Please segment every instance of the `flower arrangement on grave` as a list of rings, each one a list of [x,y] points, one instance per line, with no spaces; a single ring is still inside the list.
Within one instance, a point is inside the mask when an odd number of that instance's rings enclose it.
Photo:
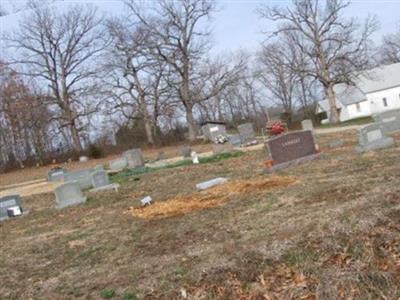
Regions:
[[[279,135],[285,132],[286,130],[286,124],[279,120],[277,121],[273,121],[267,122],[266,126],[266,130],[270,136],[274,136]]]
[[[223,144],[227,142],[228,142],[228,137],[222,134],[220,135],[218,135],[215,139],[215,143],[218,144]]]

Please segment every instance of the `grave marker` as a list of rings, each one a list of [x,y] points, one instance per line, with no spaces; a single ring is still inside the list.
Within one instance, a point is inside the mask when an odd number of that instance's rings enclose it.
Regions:
[[[99,170],[92,173],[92,185],[95,189],[96,188],[108,185],[110,184],[109,179],[107,172]]]
[[[302,128],[304,131],[308,130],[313,131],[314,129],[313,125],[312,120],[308,119],[306,119],[301,122]]]
[[[124,169],[128,167],[128,160],[124,157],[122,158],[116,159],[109,162],[109,166],[111,171],[119,171]]]
[[[252,144],[257,142],[255,132],[252,123],[246,123],[238,126],[238,129],[242,144]]]
[[[400,109],[394,109],[396,110],[391,110],[376,114],[373,117],[374,121],[381,124],[382,132],[385,135],[395,133],[400,131]]]
[[[22,214],[22,208],[21,199],[19,195],[8,195],[10,196],[5,196],[1,198],[0,199],[0,221]]]
[[[367,125],[363,127],[359,130],[359,146],[355,149],[359,152],[362,152],[386,148],[391,146],[395,143],[392,137],[388,137],[384,134],[383,123],[379,122],[380,123],[374,123]]]
[[[215,143],[216,139],[219,135],[226,135],[226,128],[224,123],[222,122],[207,122],[201,127],[203,135],[206,139],[211,141]]]
[[[86,198],[82,193],[81,189],[77,181],[73,181],[71,182],[67,182],[64,184],[60,186],[55,189],[55,194],[56,198],[57,208],[62,208],[83,203],[87,202],[86,201]]]
[[[132,149],[127,151],[126,150],[123,154],[123,158],[124,157],[127,159],[129,168],[134,168],[143,167],[144,165],[144,161],[143,154],[141,149]]]
[[[92,187],[92,183],[91,176],[93,172],[93,169],[84,169],[82,170],[70,171],[64,174],[64,180],[65,182],[70,181],[75,181],[79,184],[81,189],[87,189]]]
[[[315,145],[313,136],[311,131],[299,131],[281,135],[271,138],[266,141],[266,147],[268,148],[272,161],[273,165],[272,170],[276,170],[292,165],[296,164],[319,157],[319,154],[317,150]]]
[[[53,169],[48,172],[47,180],[50,182],[62,181],[64,180],[64,176],[67,171],[66,170],[61,168],[56,168],[58,169]]]

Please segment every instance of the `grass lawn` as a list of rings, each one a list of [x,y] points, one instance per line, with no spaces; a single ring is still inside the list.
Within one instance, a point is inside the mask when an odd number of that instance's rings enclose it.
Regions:
[[[54,194],[45,194],[23,198],[23,207],[30,211],[26,216],[0,223],[0,299],[361,299],[400,299],[400,165],[399,146],[376,152],[357,154],[354,149],[357,142],[357,131],[347,131],[317,137],[319,146],[325,154],[321,159],[286,169],[275,174],[264,174],[263,166],[266,159],[264,151],[247,152],[242,155],[216,159],[200,165],[183,165],[134,174],[123,173],[114,179],[122,183],[119,194],[112,192],[90,194],[86,204],[60,210],[55,209]],[[195,184],[216,177],[229,177],[230,181],[225,185],[202,193],[195,191]],[[131,212],[139,210],[139,199],[150,194],[155,202],[152,213],[146,214],[146,207],[138,215]],[[329,150],[328,142],[339,138],[345,141],[344,147]],[[170,214],[153,213],[157,209],[171,209],[175,210]],[[196,205],[195,199],[208,205]],[[400,144],[400,134],[394,138]]]

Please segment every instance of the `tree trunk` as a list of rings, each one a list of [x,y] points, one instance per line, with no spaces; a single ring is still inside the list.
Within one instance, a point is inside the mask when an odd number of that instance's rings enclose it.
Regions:
[[[75,128],[75,123],[73,123],[70,125],[70,129],[73,142],[73,146],[75,151],[80,152],[83,150],[82,147],[79,135],[79,133],[76,127]]]
[[[192,107],[186,107],[186,118],[188,126],[189,135],[188,137],[190,141],[194,141],[196,139],[197,133],[197,128],[193,114],[193,110]]]
[[[325,88],[325,92],[329,102],[330,112],[330,122],[335,124],[340,122],[340,119],[339,112],[336,106],[336,99],[332,83]]]
[[[152,129],[152,125],[148,117],[144,117],[143,121],[144,121],[145,132],[146,134],[147,140],[150,145],[154,145],[153,133]]]

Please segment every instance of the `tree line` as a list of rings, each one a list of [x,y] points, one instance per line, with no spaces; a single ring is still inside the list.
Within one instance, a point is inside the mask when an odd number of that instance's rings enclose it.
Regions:
[[[208,24],[218,8],[213,0],[188,0],[176,1],[160,0],[142,5],[139,1],[125,0],[125,15],[119,17],[103,16],[94,6],[74,4],[60,11],[52,2],[30,1],[26,15],[14,31],[6,33],[2,38],[8,50],[0,62],[0,165],[4,167],[11,161],[20,165],[29,158],[43,163],[50,155],[72,150],[79,154],[90,144],[124,128],[138,128],[147,144],[155,146],[162,137],[178,130],[187,129],[187,139],[194,141],[199,132],[199,125],[206,120],[218,120],[236,124],[244,120],[260,121],[269,117],[267,109],[282,112],[288,122],[299,108],[305,116],[314,118],[316,101],[328,98],[331,110],[331,122],[339,122],[334,91],[334,85],[341,83],[352,84],[362,71],[376,65],[400,62],[400,27],[395,32],[384,37],[380,46],[375,46],[371,38],[379,25],[374,17],[361,21],[343,16],[350,3],[344,0],[295,0],[288,6],[260,6],[257,16],[274,22],[274,28],[265,32],[265,42],[256,50],[250,53],[238,51],[218,56],[211,55],[212,33]]]

